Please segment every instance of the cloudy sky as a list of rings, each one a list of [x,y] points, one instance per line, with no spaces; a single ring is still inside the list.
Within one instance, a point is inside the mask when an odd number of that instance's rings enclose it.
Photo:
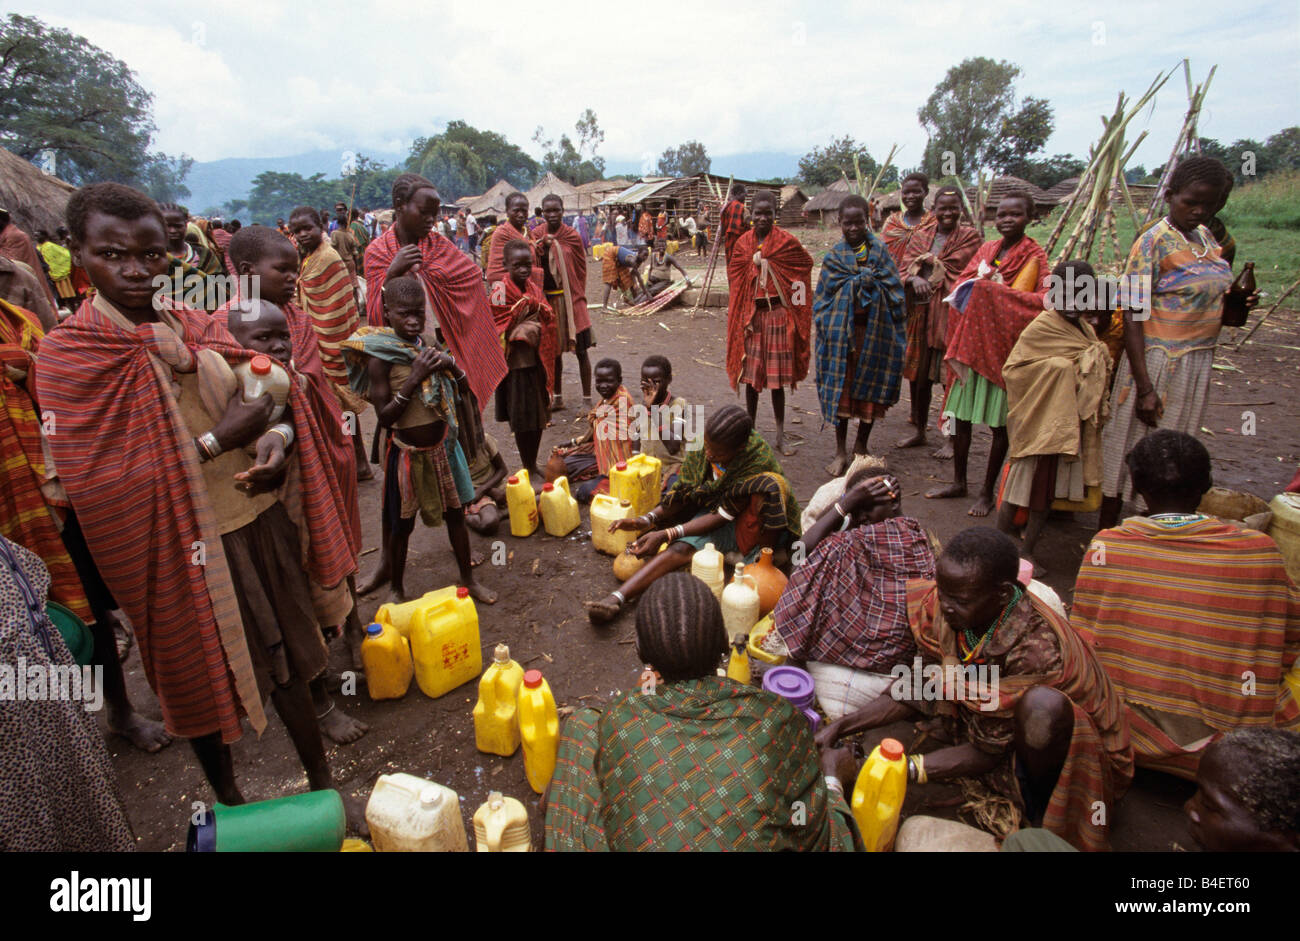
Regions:
[[[186,4],[146,0],[123,4],[43,0],[12,8],[81,34],[126,62],[155,97],[156,147],[203,161],[227,157],[280,156],[324,148],[397,151],[455,118],[498,131],[536,155],[530,136],[539,123],[556,137],[590,106],[607,134],[601,153],[613,161],[652,161],[665,148],[693,138],[703,141],[723,173],[725,154],[769,150],[801,153],[842,133],[864,141],[878,159],[896,142],[902,167],[918,163],[926,140],[915,114],[949,67],[972,55],[1010,60],[1024,69],[1016,92],[1050,99],[1057,124],[1045,152],[1084,155],[1120,91],[1139,96],[1155,76],[1189,56],[1195,82],[1217,64],[1200,131],[1224,142],[1263,137],[1296,122],[1300,101],[1300,3],[1100,0],[1062,6],[1019,0],[888,3],[754,0],[744,3],[673,2],[400,2],[396,0],[318,0],[310,5],[272,0],[211,0]],[[1133,127],[1151,134],[1134,159],[1149,166],[1164,162],[1187,104],[1181,68]]]

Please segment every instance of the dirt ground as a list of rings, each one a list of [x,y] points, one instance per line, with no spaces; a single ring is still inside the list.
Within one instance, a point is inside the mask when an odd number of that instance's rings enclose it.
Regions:
[[[498,604],[478,607],[485,666],[496,643],[505,642],[518,662],[544,672],[561,706],[598,706],[635,684],[641,668],[633,649],[634,616],[626,612],[609,628],[590,627],[581,604],[616,588],[609,558],[591,549],[585,508],[581,528],[560,540],[541,531],[519,540],[502,528],[508,563],[478,569],[480,579],[501,594]],[[445,784],[459,793],[467,833],[472,833],[472,815],[493,789],[521,799],[529,809],[535,846],[541,846],[542,822],[537,799],[525,781],[522,751],[507,760],[476,751],[471,713],[478,687],[471,683],[431,701],[414,686],[401,701],[371,702],[361,681],[356,696],[338,697],[341,707],[371,727],[357,744],[328,748],[338,788],[365,800],[378,774],[404,771]],[[1203,437],[1213,456],[1216,484],[1270,498],[1290,480],[1300,459],[1300,445],[1295,438],[1300,312],[1279,310],[1239,353],[1221,345]],[[726,310],[709,308],[693,318],[680,306],[646,317],[629,317],[596,309],[591,313],[598,344],[592,358],[615,357],[623,364],[625,383],[636,398],[640,361],[652,351],[667,354],[674,366],[673,392],[709,410],[738,401],[723,373]],[[140,753],[119,737],[107,737],[141,850],[182,850],[194,802],[211,802],[212,795],[188,745],[179,740],[155,756]],[[931,447],[897,451],[892,447],[909,429],[906,382],[902,400],[872,432],[872,451],[885,455],[904,486],[904,510],[945,540],[972,523],[967,500],[926,501],[923,491],[949,478],[951,464],[930,457]],[[1192,848],[1180,808],[1193,786],[1172,777],[1141,772],[1113,822],[1113,848],[1132,852]],[[283,727],[274,714],[261,740],[251,733],[234,746],[237,777],[249,801],[304,791],[307,781]],[[828,478],[824,468],[834,452],[833,428],[822,427],[812,377],[787,397],[787,434],[793,431],[797,454],[781,460],[802,503]],[[1095,513],[1051,521],[1040,545],[1048,582],[1068,603],[1075,573],[1096,524]],[[416,526],[407,573],[407,590],[415,594],[454,583],[457,573],[445,533]],[[360,571],[370,573],[377,561],[381,483],[361,484],[364,549]],[[577,433],[572,423],[580,394],[575,360],[566,356],[563,391],[570,408],[558,414],[544,438],[543,451]],[[933,785],[909,793],[908,811],[954,817],[961,799],[952,788]],[[126,666],[131,697],[142,712],[159,717],[134,648]],[[518,458],[507,427],[492,422],[489,407],[487,425],[513,470]],[[829,230],[796,230],[817,259],[833,238]],[[981,477],[988,448],[987,432],[976,435],[971,457],[971,478]],[[762,397],[757,428],[771,439],[774,429],[769,397]],[[589,266],[588,293],[594,305],[603,295],[598,263]],[[383,599],[378,593],[362,599],[361,616],[370,619]],[[330,668],[336,673],[347,666],[342,643],[336,643]],[[704,266],[692,253],[678,256],[696,278]],[[490,556],[493,541],[474,535],[474,546]],[[909,741],[910,729],[903,723],[889,730]],[[1237,330],[1225,330],[1220,344],[1236,343]],[[370,411],[364,423],[368,442],[374,419]]]

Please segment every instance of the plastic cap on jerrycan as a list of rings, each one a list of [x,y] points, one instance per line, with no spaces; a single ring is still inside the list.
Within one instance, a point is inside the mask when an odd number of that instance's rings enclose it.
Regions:
[[[851,811],[858,825],[866,849],[870,852],[886,852],[892,848],[897,832],[901,811],[907,788],[907,768],[904,745],[896,739],[886,738],[871,753],[859,772],[851,800]]]

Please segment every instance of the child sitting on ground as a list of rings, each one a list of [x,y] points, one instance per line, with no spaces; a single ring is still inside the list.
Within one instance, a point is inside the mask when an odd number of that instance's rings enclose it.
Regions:
[[[426,298],[422,284],[407,275],[387,280],[381,292],[387,328],[362,327],[345,342],[349,379],[354,389],[367,397],[376,410],[380,426],[390,431],[385,467],[382,531],[384,558],[374,576],[357,591],[364,595],[389,582],[392,602],[405,602],[404,573],[409,540],[417,510],[427,526],[439,526],[445,519],[461,582],[479,602],[495,604],[496,593],[474,581],[464,507],[474,494],[466,459],[457,439],[456,406],[460,396],[468,393],[468,379],[450,354],[425,343]]]
[[[474,500],[466,507],[466,526],[484,536],[495,536],[502,517],[497,504],[505,501],[505,491],[502,485],[509,472],[494,437],[484,434],[475,459],[469,466],[472,482],[475,488]]]
[[[536,464],[543,431],[549,422],[557,348],[556,320],[552,310],[545,300],[536,279],[532,279],[533,251],[528,242],[516,238],[503,248],[503,257],[508,277],[490,286],[490,300],[497,329],[502,338],[509,372],[496,391],[496,420],[508,423],[515,438],[522,466],[527,470],[536,490],[541,489],[542,475]]]
[[[632,456],[634,443],[630,428],[634,403],[622,382],[621,363],[611,358],[604,358],[596,364],[594,372],[594,387],[602,399],[585,418],[589,425],[587,432],[554,449],[546,467],[546,481],[553,481],[561,476],[567,476],[574,495],[580,502],[589,503],[596,493],[608,493],[608,475],[611,468]]]

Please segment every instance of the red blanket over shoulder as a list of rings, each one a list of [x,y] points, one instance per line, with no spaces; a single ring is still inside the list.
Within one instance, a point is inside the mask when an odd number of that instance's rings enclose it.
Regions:
[[[810,357],[811,309],[812,291],[811,276],[813,259],[796,237],[775,224],[761,247],[761,256],[767,263],[791,314],[789,321],[797,381],[802,381],[807,375]],[[743,360],[745,331],[755,316],[754,304],[760,271],[752,258],[758,249],[753,229],[740,235],[728,263],[729,293],[726,368],[732,388],[737,388]],[[764,292],[776,296],[778,292],[769,281]]]
[[[481,270],[449,240],[431,232],[417,243],[423,259],[414,271],[424,285],[450,350],[466,374],[480,411],[508,370],[483,287]],[[368,245],[365,255],[368,324],[383,327],[382,289],[390,265],[398,250],[397,233],[394,227]],[[493,236],[493,251],[502,229],[498,228]]]
[[[951,361],[963,364],[1005,390],[1002,367],[1023,330],[1043,310],[1050,269],[1046,253],[1034,240],[1026,236],[1010,249],[998,269],[1004,279],[1002,284],[983,278],[974,284],[963,313],[950,307],[945,359],[949,364],[947,385],[951,386],[954,376]],[[1001,238],[984,243],[967,264],[957,282],[977,277],[980,262],[992,263],[1001,247]],[[1010,287],[1023,267],[1035,258],[1038,262],[1038,281],[1034,292],[1017,291]]]
[[[523,293],[513,279],[507,278],[495,287],[492,296],[492,311],[500,337],[506,337],[513,328],[530,314],[536,311],[541,325],[541,336],[538,354],[547,376],[548,390],[554,392],[554,366],[558,348],[554,312],[545,300],[540,288],[531,280],[526,283],[527,291]]]
[[[571,293],[574,321],[571,337],[591,326],[586,296],[587,259],[586,250],[578,233],[574,228],[562,223],[558,232],[551,234],[544,225],[531,232],[537,252],[541,253],[540,240],[550,233],[555,240],[551,250],[562,252]]]
[[[532,244],[529,233],[520,231],[507,220],[499,223],[493,230],[490,243],[486,275],[488,290],[490,293],[496,283],[510,280],[504,262],[504,248],[510,241],[519,240]],[[540,291],[543,284],[543,274],[541,269],[534,264],[532,275]]]

